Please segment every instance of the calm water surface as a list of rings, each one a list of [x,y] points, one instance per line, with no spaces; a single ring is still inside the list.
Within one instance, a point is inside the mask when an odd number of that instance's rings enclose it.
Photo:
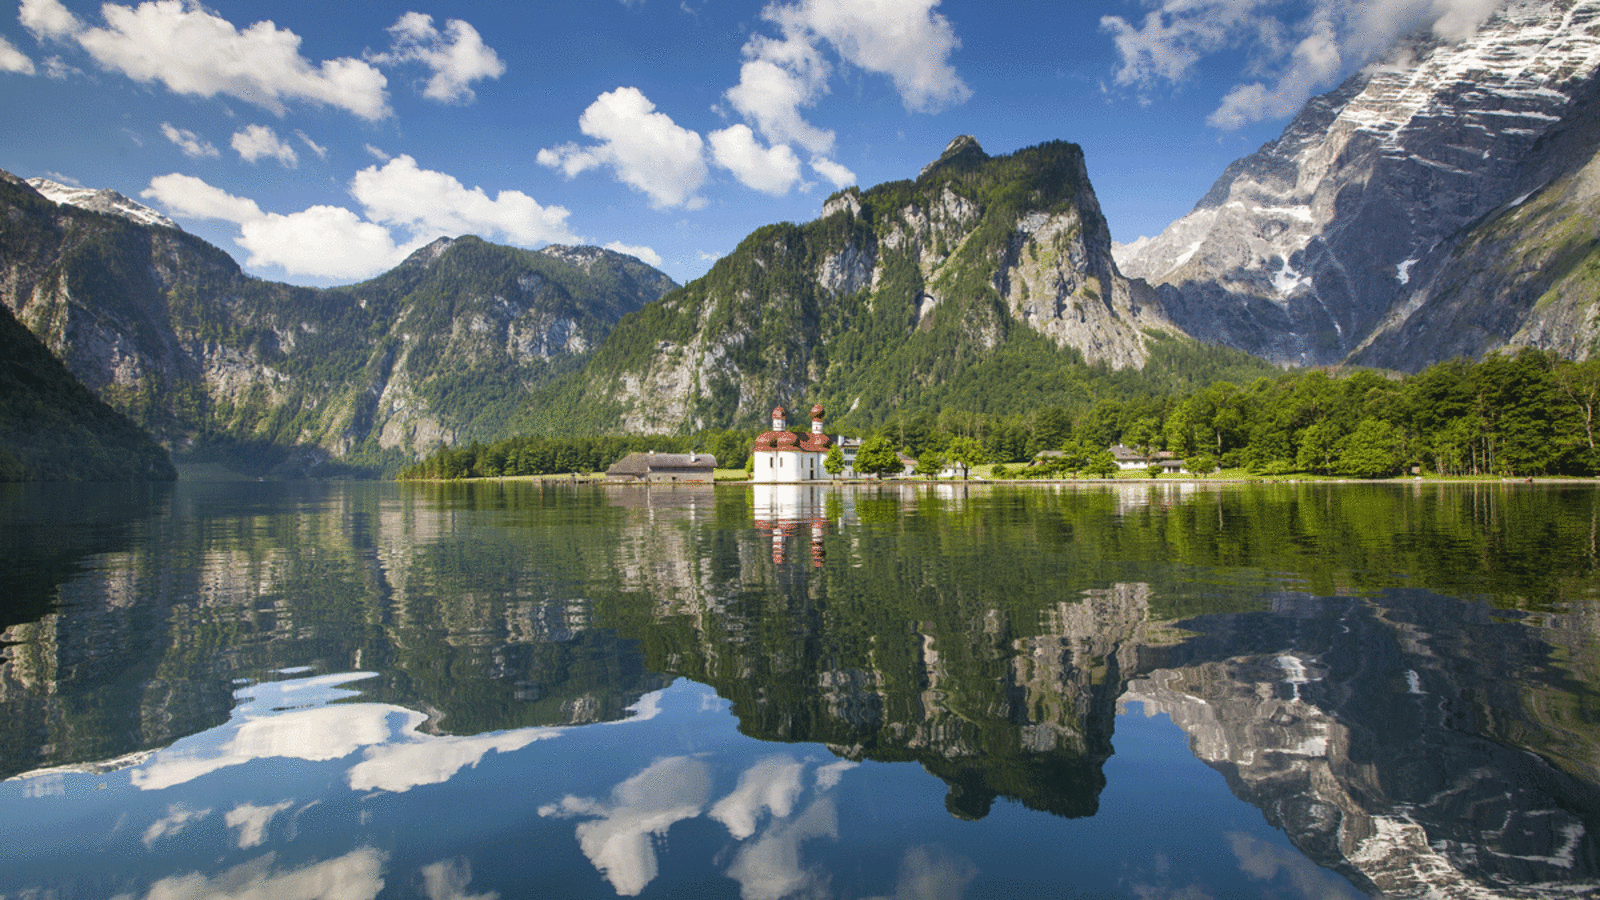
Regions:
[[[1088,487],[616,488],[565,485],[181,484],[166,487],[30,486],[0,492],[0,898],[480,898],[501,897],[1112,898],[1579,897],[1600,893],[1600,511],[1595,485],[1127,485]]]

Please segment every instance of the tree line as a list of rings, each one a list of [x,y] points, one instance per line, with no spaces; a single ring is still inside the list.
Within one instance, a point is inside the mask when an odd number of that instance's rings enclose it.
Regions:
[[[1129,394],[1091,398],[1080,393],[1024,414],[996,416],[954,411],[905,413],[883,422],[866,434],[857,472],[898,470],[897,450],[918,460],[920,472],[931,473],[951,462],[966,469],[984,463],[1006,464],[1014,474],[1104,473],[1110,446],[1120,443],[1147,454],[1165,450],[1184,460],[1191,473],[1233,468],[1264,476],[1297,473],[1367,478],[1388,477],[1415,469],[1441,475],[1592,475],[1600,473],[1596,413],[1600,408],[1600,357],[1576,364],[1539,349],[1470,360],[1452,359],[1405,378],[1372,371],[1290,371],[1240,384],[1222,380],[1188,392]],[[755,431],[707,430],[692,435],[591,438],[523,438],[437,452],[401,477],[454,478],[601,470],[630,451],[703,452],[715,455],[721,468],[745,466]]]

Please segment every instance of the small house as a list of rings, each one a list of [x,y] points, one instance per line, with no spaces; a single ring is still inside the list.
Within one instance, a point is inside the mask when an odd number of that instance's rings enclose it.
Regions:
[[[686,454],[658,453],[652,451],[645,453],[631,453],[607,469],[606,476],[608,481],[648,483],[713,482],[716,459],[713,455],[696,453]]]

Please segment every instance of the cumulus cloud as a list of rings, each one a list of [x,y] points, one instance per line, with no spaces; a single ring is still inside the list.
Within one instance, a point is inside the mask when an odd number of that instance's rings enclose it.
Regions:
[[[763,15],[781,26],[786,36],[814,36],[828,42],[844,60],[866,71],[890,76],[907,110],[930,113],[948,104],[964,102],[972,93],[948,60],[960,44],[948,20],[934,10],[940,0],[802,0],[792,5],[773,4]]]
[[[146,897],[170,900],[314,900],[333,897],[343,900],[373,900],[384,887],[383,871],[386,855],[369,847],[332,860],[281,871],[274,867],[275,857],[272,853],[211,876],[195,872],[161,878],[152,885]]]
[[[260,125],[250,125],[232,136],[230,145],[245,161],[254,163],[264,158],[274,158],[286,168],[293,169],[298,167],[298,155],[292,146],[282,141],[273,129]]]
[[[828,874],[820,867],[804,867],[802,859],[802,847],[806,842],[821,839],[836,839],[838,835],[837,811],[831,800],[823,797],[814,802],[800,815],[791,821],[776,821],[756,839],[741,845],[726,874],[739,883],[741,900],[777,900],[797,896],[827,896]]]
[[[752,34],[743,47],[739,81],[722,97],[742,121],[707,136],[679,126],[634,87],[621,87],[598,98],[580,118],[580,130],[598,142],[587,146],[571,143],[540,150],[537,161],[572,177],[591,169],[610,167],[618,179],[644,192],[656,208],[704,206],[705,200],[697,195],[709,172],[704,153],[709,145],[711,160],[746,186],[775,196],[806,187],[796,146],[810,154],[812,169],[838,187],[854,183],[855,174],[832,159],[836,133],[808,122],[804,113],[829,92],[829,83],[839,65],[889,77],[907,110],[927,113],[967,99],[972,94],[949,60],[960,44],[949,21],[935,10],[938,0],[774,0],[761,15],[779,34]]]
[[[82,30],[84,25],[57,0],[22,0],[19,12],[19,22],[39,40],[66,38]]]
[[[163,135],[186,155],[192,158],[213,158],[220,155],[216,147],[212,144],[203,140],[192,131],[177,128],[169,123],[164,122],[160,127]]]
[[[646,246],[627,245],[619,241],[613,241],[605,244],[605,249],[632,256],[648,264],[659,268],[663,263],[662,257],[650,247]]]
[[[35,74],[35,68],[31,59],[17,49],[3,37],[0,37],[0,72],[5,72],[29,75]]]
[[[732,172],[740,182],[753,189],[775,196],[786,194],[801,181],[800,162],[790,147],[782,144],[770,148],[762,146],[749,126],[737,124],[725,129],[713,132],[709,136],[713,159],[720,165]]]
[[[939,0],[802,0],[792,4],[773,3],[762,16],[779,27],[782,36],[754,35],[745,45],[739,83],[724,94],[729,103],[772,144],[793,143],[817,155],[831,152],[836,135],[807,123],[800,110],[813,106],[826,91],[833,70],[822,51],[829,46],[842,61],[872,73],[888,75],[908,110],[930,113],[948,104],[963,102],[971,93],[948,60],[960,43],[947,19],[933,10]]]
[[[175,173],[155,178],[141,196],[159,203],[175,216],[229,221],[241,227],[235,242],[249,253],[249,266],[278,266],[290,274],[325,279],[363,278],[384,271],[433,238],[471,233],[522,245],[577,242],[565,223],[570,211],[558,206],[545,207],[521,191],[501,191],[492,199],[480,188],[468,188],[452,176],[420,168],[412,157],[403,155],[357,173],[350,183],[351,196],[362,205],[362,215],[343,207],[320,205],[289,214],[266,213],[251,199],[234,196],[195,177]]]
[[[809,164],[813,170],[833,184],[837,188],[843,188],[857,183],[857,177],[855,173],[846,167],[826,157],[813,157]]]
[[[202,97],[231,96],[282,116],[289,101],[304,101],[344,109],[364,119],[377,120],[389,115],[385,76],[370,63],[345,57],[315,64],[299,54],[300,36],[264,20],[242,30],[197,4],[171,0],[150,0],[135,7],[107,3],[101,7],[105,27],[89,27],[56,0],[23,0],[20,22],[39,38],[75,42],[106,69],[145,83],[159,82],[175,93]]]
[[[703,154],[704,141],[696,132],[679,126],[635,87],[621,87],[600,96],[579,118],[580,131],[598,142],[584,147],[573,143],[540,150],[536,158],[541,165],[562,170],[569,178],[592,168],[611,167],[619,180],[645,193],[655,208],[678,207],[701,208],[706,202],[696,195],[709,174]]]
[[[318,205],[287,215],[274,213],[240,225],[240,235],[234,241],[248,252],[247,264],[256,267],[276,266],[291,274],[331,280],[351,280],[375,275],[396,265],[422,243],[415,241],[401,246],[386,227],[363,220],[347,208]]]
[[[177,834],[187,828],[189,824],[201,820],[210,814],[211,809],[195,810],[181,803],[168,806],[167,815],[153,823],[145,830],[142,840],[146,848],[150,848],[158,841],[168,836]]]
[[[225,815],[226,826],[239,830],[237,845],[240,849],[250,849],[264,842],[267,830],[272,820],[279,814],[292,806],[292,801],[284,801],[271,806],[257,806],[247,803],[236,806]]]
[[[493,49],[486,46],[475,28],[463,20],[448,20],[443,32],[434,27],[432,16],[409,11],[388,29],[394,43],[390,52],[372,57],[373,61],[382,64],[413,62],[421,63],[433,72],[422,93],[430,99],[448,103],[466,103],[476,98],[470,83],[482,79],[496,79],[505,73],[506,66]]]
[[[758,819],[766,811],[779,818],[788,818],[801,791],[804,765],[791,757],[780,756],[762,760],[743,773],[735,791],[716,803],[710,810],[711,817],[724,825],[735,839],[742,840],[754,834]]]
[[[1273,0],[1144,0],[1151,9],[1137,25],[1117,15],[1101,18],[1102,30],[1111,36],[1120,60],[1114,75],[1115,84],[1136,90],[1144,99],[1159,84],[1185,81],[1201,59],[1223,51],[1246,50],[1248,58],[1241,83],[1233,87],[1207,121],[1224,131],[1291,114],[1316,92],[1330,88],[1344,73],[1369,62],[1402,36],[1426,29],[1448,41],[1469,36],[1505,0],[1312,0],[1295,20],[1282,19],[1284,5]]]
[[[394,792],[403,792],[418,786],[444,783],[462,769],[475,767],[488,752],[508,753],[539,740],[556,736],[559,732],[553,729],[534,729],[530,728],[468,737],[449,736],[430,737],[408,732],[405,742],[395,742],[367,749],[365,760],[350,769],[347,777],[351,788],[359,791],[379,789]]]
[[[373,166],[359,172],[351,182],[351,194],[363,205],[369,220],[404,228],[421,238],[474,233],[522,244],[575,241],[565,222],[570,211],[558,206],[544,207],[527,194],[513,190],[501,191],[492,199],[480,188],[467,188],[453,176],[420,168],[412,157],[402,154],[380,167]]]
[[[175,216],[187,218],[219,220],[240,224],[260,218],[264,214],[253,200],[234,196],[195,177],[176,173],[152,178],[151,185],[139,196],[158,203]]]
[[[656,845],[675,823],[700,815],[711,789],[710,769],[700,760],[681,756],[659,760],[614,788],[610,804],[569,795],[559,803],[539,808],[541,817],[585,818],[575,827],[581,850],[621,896],[637,896],[658,874]]]

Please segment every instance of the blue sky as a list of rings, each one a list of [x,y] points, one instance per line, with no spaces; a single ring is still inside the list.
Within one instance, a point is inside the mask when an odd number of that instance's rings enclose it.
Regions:
[[[452,0],[366,3],[23,0],[0,20],[0,169],[118,191],[153,206],[234,255],[254,275],[304,284],[351,283],[387,270],[412,249],[439,236],[472,233],[507,244],[588,243],[630,251],[685,283],[762,224],[813,219],[836,188],[912,177],[957,134],[972,134],[992,155],[1059,138],[1082,144],[1097,195],[1117,241],[1153,234],[1190,209],[1228,163],[1275,137],[1304,98],[1335,85],[1398,34],[1423,26],[1447,35],[1475,26],[1500,0],[838,0],[628,0],[514,4]]]

